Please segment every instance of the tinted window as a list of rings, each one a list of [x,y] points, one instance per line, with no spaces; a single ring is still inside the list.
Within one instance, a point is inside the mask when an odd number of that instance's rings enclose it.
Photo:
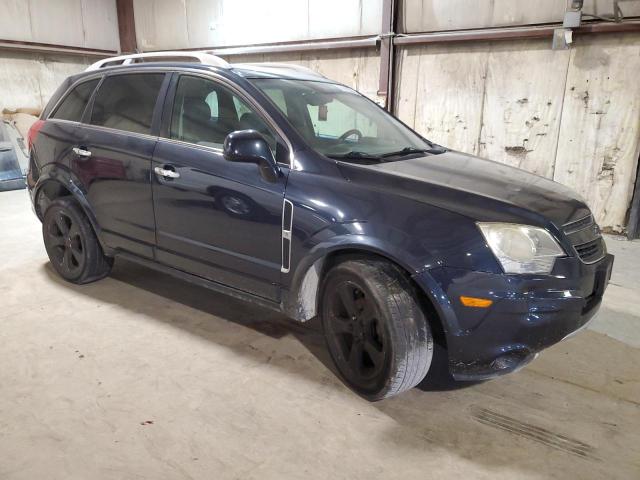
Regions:
[[[262,119],[248,104],[226,87],[212,81],[198,77],[182,76],[179,81],[176,92],[171,121],[170,138],[192,143],[209,146],[216,148],[222,148],[225,137],[230,133],[236,130],[254,129],[263,134],[275,151],[276,137]]]
[[[151,125],[154,109],[159,91],[164,78],[164,74],[130,74],[107,77],[100,87],[95,98],[91,118],[91,124],[137,133],[150,134]]]
[[[51,116],[51,118],[73,121],[79,122],[92,93],[100,80],[96,79],[82,83],[77,86],[70,92]]]

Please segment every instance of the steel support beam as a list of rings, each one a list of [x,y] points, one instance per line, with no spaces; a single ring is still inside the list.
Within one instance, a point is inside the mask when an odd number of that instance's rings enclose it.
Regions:
[[[227,56],[257,54],[291,52],[318,51],[325,50],[376,47],[378,36],[370,36],[368,37],[355,37],[297,42],[287,42],[239,46],[235,46],[212,48],[201,48],[195,49],[218,55]],[[183,50],[195,50],[191,48]]]
[[[53,44],[33,42],[9,40],[0,39],[0,50],[28,51],[28,52],[53,54],[57,53],[62,54],[105,57],[111,56],[118,53],[114,50],[106,50],[81,47],[68,46]]]
[[[137,53],[138,50],[137,45],[133,0],[116,0],[117,18],[121,53]]]
[[[385,106],[387,110],[391,111],[392,107],[394,50],[395,12],[395,0],[383,0],[382,9],[382,20],[380,40],[380,64],[379,77],[378,96],[385,96]]]
[[[470,41],[483,41],[538,38],[552,38],[555,29],[562,28],[562,24],[549,24],[551,25],[518,27],[494,28],[423,33],[401,34],[397,35],[394,40],[395,45],[461,42]],[[580,27],[573,29],[574,34],[616,33],[633,32],[640,32],[640,21],[625,21],[620,23],[604,22],[587,23]]]

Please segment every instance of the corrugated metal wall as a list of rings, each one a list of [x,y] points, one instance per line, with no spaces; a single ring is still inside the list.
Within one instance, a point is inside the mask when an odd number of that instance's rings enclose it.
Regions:
[[[162,0],[134,0],[136,30],[139,47],[144,50],[194,48],[212,46],[216,47],[352,36],[378,33],[381,22],[382,0]]]
[[[551,39],[419,45],[398,48],[395,106],[398,116],[431,139],[450,147],[508,163],[572,186],[586,198],[604,227],[623,230],[637,170],[640,130],[640,34],[578,36],[574,47],[567,51],[551,51]],[[134,0],[138,47],[143,50],[217,47],[378,34],[381,23],[383,0]],[[0,0],[0,38],[106,49],[119,48],[114,0]],[[562,0],[400,0],[398,28],[407,33],[538,24],[561,21],[567,3]],[[82,70],[90,60],[68,56],[49,56],[0,52],[0,107],[41,106],[64,76]],[[377,99],[380,54],[373,48],[234,57],[230,61],[280,61],[304,64]],[[585,0],[584,12],[602,15],[612,13],[612,0]],[[620,5],[626,17],[640,15],[640,0],[622,0]]]
[[[109,50],[119,50],[119,40],[115,0],[0,0],[0,39],[24,41]]]
[[[115,0],[0,0],[0,40],[5,40],[44,43],[65,46],[113,50],[119,50],[119,41]],[[42,108],[50,96],[66,76],[83,70],[91,61],[87,58],[75,55],[30,53],[0,50],[0,111],[4,108],[14,109],[19,107]]]
[[[475,29],[562,22],[568,1],[560,0],[538,0],[534,1],[524,0],[401,0],[399,24],[401,32],[430,32],[448,30]],[[584,0],[583,12],[600,15],[612,14],[613,10],[613,0]],[[640,3],[636,0],[621,0],[620,5],[626,17],[640,15]]]

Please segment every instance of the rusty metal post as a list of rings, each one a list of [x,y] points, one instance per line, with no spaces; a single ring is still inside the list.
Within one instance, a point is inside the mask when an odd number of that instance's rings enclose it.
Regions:
[[[135,24],[133,0],[116,0],[117,17],[120,43],[120,51],[123,53],[135,53],[138,51]]]
[[[380,65],[378,95],[385,97],[385,107],[388,111],[392,111],[393,105],[393,84],[394,46],[393,41],[395,34],[395,0],[383,0],[382,22],[380,40]]]

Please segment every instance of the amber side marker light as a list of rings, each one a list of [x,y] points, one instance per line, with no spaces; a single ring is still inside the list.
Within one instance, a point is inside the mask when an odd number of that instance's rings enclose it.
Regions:
[[[493,301],[488,299],[478,298],[474,297],[460,296],[460,300],[463,305],[467,307],[488,308],[493,304]]]

